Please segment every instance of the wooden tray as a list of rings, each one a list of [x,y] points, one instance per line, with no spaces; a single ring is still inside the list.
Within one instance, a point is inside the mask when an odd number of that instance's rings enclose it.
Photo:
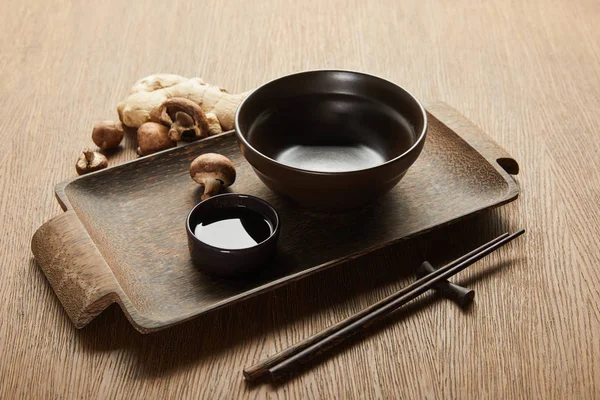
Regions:
[[[190,319],[208,311],[249,297],[439,226],[515,199],[520,191],[518,185],[510,175],[518,173],[518,164],[478,128],[445,104],[428,105],[429,130],[425,147],[420,157],[397,187],[377,202],[348,214],[317,213],[304,210],[270,192],[258,179],[239,151],[234,134],[228,133],[143,158],[59,184],[56,188],[57,199],[66,212],[45,223],[35,234],[32,241],[32,251],[77,329],[83,327],[113,302],[117,301],[135,328],[144,333],[164,328]],[[238,171],[238,178],[231,191],[255,195],[269,201],[281,214],[282,228],[278,255],[260,276],[241,282],[214,279],[201,273],[190,261],[185,230],[185,218],[190,209],[199,201],[202,189],[189,178],[188,170],[191,160],[203,152],[218,152],[231,158]]]

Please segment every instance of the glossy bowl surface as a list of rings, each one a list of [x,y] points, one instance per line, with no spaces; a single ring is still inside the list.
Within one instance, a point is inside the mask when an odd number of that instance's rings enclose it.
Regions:
[[[407,91],[391,82],[371,75],[348,71],[325,70],[305,72],[286,76],[267,83],[254,91],[241,102],[235,115],[235,130],[242,154],[252,166],[259,177],[270,189],[306,207],[334,211],[358,207],[384,194],[396,185],[421,153],[427,132],[427,119],[424,107]]]

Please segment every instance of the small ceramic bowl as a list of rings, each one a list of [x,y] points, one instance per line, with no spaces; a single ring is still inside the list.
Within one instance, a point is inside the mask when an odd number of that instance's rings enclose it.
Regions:
[[[362,73],[334,70],[305,72],[282,77],[261,86],[244,99],[238,107],[235,118],[235,129],[241,152],[263,182],[273,191],[290,198],[304,207],[334,211],[358,207],[384,194],[396,185],[421,153],[427,130],[427,117],[424,109],[417,99],[404,89],[386,80]]]
[[[216,276],[230,278],[242,277],[261,267],[266,266],[276,251],[280,230],[280,220],[277,212],[272,206],[263,200],[253,196],[241,194],[228,193],[210,197],[196,205],[189,213],[186,222],[186,226],[189,250],[194,264],[203,271]],[[232,209],[240,210],[244,212],[249,211],[254,215],[260,215],[270,226],[270,234],[262,241],[250,247],[242,248],[231,248],[225,238],[225,248],[209,244],[197,237],[194,232],[200,222],[220,213],[227,213]],[[230,232],[225,232],[227,237],[234,238],[236,234],[235,229]],[[214,239],[212,236],[207,239]]]

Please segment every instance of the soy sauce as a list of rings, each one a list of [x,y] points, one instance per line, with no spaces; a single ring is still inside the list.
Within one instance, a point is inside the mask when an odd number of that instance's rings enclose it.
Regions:
[[[194,235],[203,242],[214,247],[231,250],[249,248],[255,246],[270,237],[273,232],[273,228],[267,219],[261,214],[245,207],[233,207],[213,210],[198,221],[194,231]]]

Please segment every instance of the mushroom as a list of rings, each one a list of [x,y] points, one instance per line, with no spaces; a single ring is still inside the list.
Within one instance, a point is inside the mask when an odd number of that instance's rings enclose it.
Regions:
[[[141,157],[147,155],[176,146],[176,142],[172,141],[168,136],[169,128],[158,123],[152,122],[143,123],[138,129],[137,134],[138,145],[137,152]]]
[[[86,147],[82,151],[82,153],[79,157],[76,164],[76,170],[79,175],[81,175],[100,170],[106,168],[108,165],[108,161],[105,156]]]
[[[209,125],[205,115],[198,104],[186,98],[180,97],[174,97],[163,102],[158,111],[158,118],[160,122],[170,127],[168,134],[170,139],[174,141],[184,140],[189,141],[195,140],[208,135],[209,129]]]
[[[204,200],[218,193],[221,187],[227,187],[234,183],[236,176],[236,171],[233,165],[229,159],[222,155],[214,153],[206,153],[193,160],[190,167],[190,177],[196,182],[204,186],[204,193],[200,198]]]
[[[123,138],[124,134],[124,130],[121,122],[117,122],[108,120],[96,124],[93,129],[92,135],[92,139],[95,144],[102,149],[109,149],[118,147]]]

